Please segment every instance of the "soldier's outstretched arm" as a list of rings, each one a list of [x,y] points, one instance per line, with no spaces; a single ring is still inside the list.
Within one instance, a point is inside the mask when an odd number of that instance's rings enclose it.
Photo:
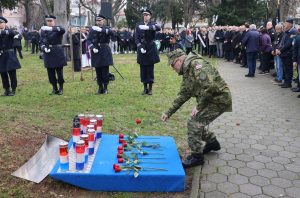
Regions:
[[[59,32],[60,34],[64,34],[65,33],[65,29],[63,27],[59,26],[54,26],[53,29],[54,32]]]
[[[191,95],[189,89],[188,91],[188,86],[183,83],[182,82],[181,88],[178,94],[178,97],[173,101],[172,106],[173,107],[170,107],[168,111],[165,112],[165,113],[168,117],[169,118],[187,101],[191,98]]]

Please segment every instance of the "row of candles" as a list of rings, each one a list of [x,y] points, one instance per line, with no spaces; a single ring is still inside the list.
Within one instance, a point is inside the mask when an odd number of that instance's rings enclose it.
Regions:
[[[73,119],[72,138],[72,145],[75,150],[76,165],[75,166],[77,171],[83,170],[88,162],[88,158],[94,154],[95,150],[95,142],[100,139],[101,139],[102,133],[103,119],[103,115],[96,115],[90,114],[88,115],[80,114]],[[69,151],[67,142],[61,142],[59,146],[60,158],[60,169],[63,171],[69,171]]]

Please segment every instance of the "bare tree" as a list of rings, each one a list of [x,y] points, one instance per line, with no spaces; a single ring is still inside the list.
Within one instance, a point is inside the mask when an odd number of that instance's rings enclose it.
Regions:
[[[59,25],[65,28],[66,29],[68,29],[67,12],[67,0],[54,0],[54,14],[56,17],[56,25]],[[67,34],[65,34],[63,39],[63,43],[67,43]]]

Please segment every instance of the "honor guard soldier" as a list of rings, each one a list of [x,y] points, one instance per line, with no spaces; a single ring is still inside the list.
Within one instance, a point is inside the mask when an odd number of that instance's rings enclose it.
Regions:
[[[155,37],[156,31],[160,31],[160,26],[155,22],[150,21],[151,16],[152,12],[148,9],[144,9],[142,13],[143,13],[143,22],[138,23],[136,27],[135,42],[137,46],[137,63],[140,64],[140,75],[141,81],[144,85],[144,90],[141,95],[149,94],[147,95],[152,95],[152,85],[154,81],[154,64],[160,62],[158,51],[156,47],[155,41]]]
[[[13,30],[6,27],[7,19],[3,17],[0,17],[0,71],[2,82],[3,87],[5,91],[4,92],[3,96],[11,96],[15,95],[16,90],[17,86],[17,82],[16,69],[22,68],[21,67],[21,66],[14,51],[13,46],[14,39],[18,36]],[[10,78],[10,82],[9,84],[9,80]],[[11,91],[10,89],[11,86]]]
[[[94,66],[96,70],[97,80],[98,86],[99,86],[97,94],[107,94],[108,92],[109,76],[109,66],[114,64],[113,63],[112,54],[111,50],[109,46],[109,43],[111,35],[113,35],[113,32],[109,26],[104,26],[105,18],[104,16],[99,14],[95,17],[96,22],[96,26],[92,26],[87,40],[88,46],[90,48],[91,52],[91,64],[93,68]]]
[[[172,105],[162,116],[162,121],[167,121],[186,101],[195,96],[198,105],[192,110],[190,119],[188,121],[187,126],[188,144],[192,152],[192,154],[183,161],[183,165],[185,168],[204,164],[204,159],[203,155],[213,150],[215,151],[220,150],[220,145],[214,133],[208,130],[208,125],[224,112],[228,112],[232,110],[232,100],[230,91],[225,81],[221,77],[216,69],[199,55],[191,51],[187,56],[184,51],[180,49],[176,49],[176,50],[168,54],[169,63],[174,71],[183,77],[183,78],[178,96],[174,101]],[[207,142],[203,149],[202,141]]]
[[[47,70],[49,81],[53,88],[52,94],[61,95],[63,94],[63,86],[64,82],[63,71],[63,67],[67,65],[66,59],[63,48],[62,43],[63,34],[65,33],[65,29],[60,26],[55,26],[55,21],[56,17],[52,15],[45,15],[46,25],[41,27],[41,40],[40,42],[43,53],[44,60],[44,64]],[[60,85],[58,90],[57,83]]]

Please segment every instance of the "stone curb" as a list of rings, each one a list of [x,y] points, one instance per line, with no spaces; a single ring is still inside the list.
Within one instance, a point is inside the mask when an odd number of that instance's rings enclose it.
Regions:
[[[191,191],[190,198],[199,198],[200,196],[200,181],[202,166],[198,166],[194,168],[194,172],[193,176],[192,185]]]

